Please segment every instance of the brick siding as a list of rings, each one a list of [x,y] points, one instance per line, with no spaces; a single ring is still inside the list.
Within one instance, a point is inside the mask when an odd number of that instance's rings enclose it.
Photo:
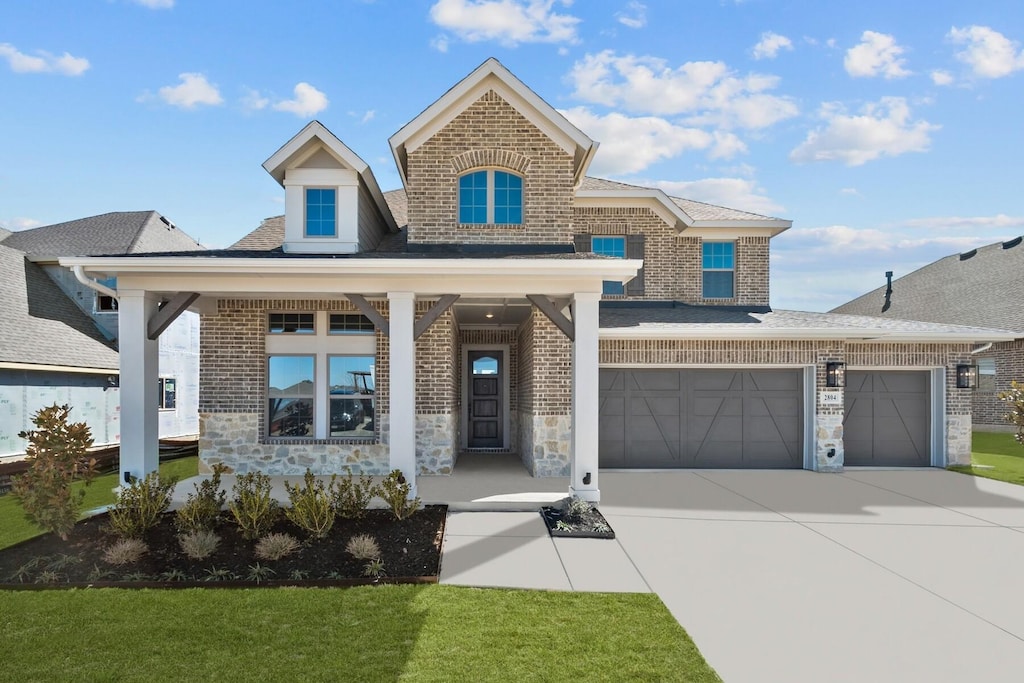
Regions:
[[[998,399],[998,393],[1010,390],[1012,381],[1024,382],[1024,340],[1019,339],[1012,342],[996,343],[989,351],[972,357],[972,363],[984,358],[994,359],[996,368],[994,391],[974,390],[972,403],[975,423],[986,426],[994,426],[1004,429],[1012,429],[1012,425],[1006,421],[1005,416],[1009,410],[1008,404]]]

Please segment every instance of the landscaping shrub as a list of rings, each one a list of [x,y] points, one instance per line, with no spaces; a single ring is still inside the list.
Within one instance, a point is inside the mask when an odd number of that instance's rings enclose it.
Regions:
[[[284,485],[288,495],[290,504],[285,510],[285,515],[291,522],[314,538],[322,538],[331,530],[336,515],[332,495],[335,485],[336,477],[332,476],[328,487],[307,468],[302,486],[293,486],[286,481]]]
[[[33,420],[36,429],[19,433],[19,437],[28,440],[26,448],[28,471],[13,480],[13,494],[17,497],[29,519],[43,530],[57,534],[62,540],[66,540],[80,514],[85,490],[72,491],[71,484],[77,479],[83,479],[88,486],[95,474],[95,459],[87,458],[87,450],[94,444],[89,427],[84,422],[68,423],[70,405],[54,405],[35,412]]]
[[[122,538],[115,542],[104,551],[103,556],[104,560],[109,564],[121,566],[135,563],[149,550],[144,542],[137,538]]]
[[[571,522],[577,522],[592,511],[592,507],[590,503],[577,496],[572,496],[564,500],[563,513],[566,519]]]
[[[178,539],[180,547],[187,557],[194,560],[201,560],[211,555],[216,549],[219,544],[220,540],[219,536],[211,530],[205,529],[198,530],[179,534]]]
[[[109,518],[110,524],[115,533],[123,538],[142,538],[148,530],[157,525],[161,516],[170,506],[172,492],[177,480],[173,478],[163,482],[158,472],[151,472],[142,479],[133,479],[130,485],[121,488],[116,503],[109,509]]]
[[[348,475],[338,479],[333,490],[334,506],[338,516],[348,519],[358,519],[363,515],[373,497],[379,493],[370,476],[365,474],[356,479],[349,468]]]
[[[204,530],[212,530],[216,525],[221,511],[225,504],[227,493],[221,489],[221,475],[228,469],[219,463],[213,466],[212,476],[195,484],[195,493],[189,493],[183,506],[176,511],[176,527],[183,533]]]
[[[1010,412],[1005,415],[1005,419],[1012,424],[1016,426],[1017,430],[1015,438],[1018,443],[1024,445],[1024,384],[1012,381],[1010,390],[1000,393],[999,398],[1003,401],[1009,404]]]
[[[381,554],[379,547],[375,539],[371,536],[365,534],[361,534],[352,537],[346,546],[346,551],[357,560],[367,561],[379,558]]]
[[[409,499],[412,487],[407,483],[401,470],[395,469],[386,476],[379,487],[378,494],[388,505],[397,520],[407,519],[418,510],[421,502],[419,498]]]
[[[279,560],[295,552],[300,546],[299,542],[291,535],[282,533],[274,533],[261,538],[257,544],[255,554],[259,559],[274,561]]]
[[[271,482],[269,476],[260,472],[254,472],[249,474],[239,475],[233,488],[233,499],[228,503],[228,507],[240,529],[243,537],[252,540],[264,535],[274,524],[280,511],[279,504],[271,497]]]

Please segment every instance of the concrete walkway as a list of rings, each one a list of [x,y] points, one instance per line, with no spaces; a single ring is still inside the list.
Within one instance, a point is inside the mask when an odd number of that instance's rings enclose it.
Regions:
[[[707,659],[726,681],[1020,681],[1024,665],[1024,592],[1019,588],[1024,568],[1024,487],[931,469],[919,471],[852,471],[837,476],[798,471],[601,472],[602,511],[616,532],[617,540],[549,539],[537,513],[451,513],[446,537],[440,581],[454,584],[568,590],[655,591],[689,633]]]

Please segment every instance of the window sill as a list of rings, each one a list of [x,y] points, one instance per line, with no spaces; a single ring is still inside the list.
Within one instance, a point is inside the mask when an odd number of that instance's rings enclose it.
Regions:
[[[458,223],[458,229],[473,229],[506,230],[521,231],[525,229],[525,225],[520,223],[514,224],[482,223]]]

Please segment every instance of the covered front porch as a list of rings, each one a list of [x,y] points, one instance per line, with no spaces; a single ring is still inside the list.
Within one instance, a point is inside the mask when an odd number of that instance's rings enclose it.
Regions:
[[[118,278],[122,389],[121,480],[143,476],[157,467],[157,338],[180,311],[198,310],[202,324],[200,371],[201,460],[207,468],[221,461],[235,474],[259,470],[271,475],[301,474],[307,466],[320,475],[400,470],[423,500],[485,502],[489,497],[530,493],[576,495],[598,502],[598,309],[604,280],[629,280],[641,265],[639,261],[584,258],[381,259],[292,257],[252,258],[169,257],[69,259],[67,265]],[[469,324],[461,331],[452,312],[455,304],[480,312],[494,301],[512,302],[529,313],[531,324],[518,326],[518,363],[530,362],[533,374],[516,375],[529,400],[515,419],[505,418],[495,441],[474,439],[467,430],[480,415],[474,412],[472,356],[491,359],[503,344],[487,343],[487,324]],[[327,371],[333,358],[351,355],[353,344],[374,361],[375,391],[365,402],[374,417],[361,421],[364,432],[352,439],[335,436],[331,400],[336,398]],[[277,389],[269,384],[269,358],[300,354],[310,358],[311,378],[288,389],[306,397],[309,413],[302,433],[274,431],[268,405]],[[323,333],[284,337],[271,334],[267,321],[269,311],[312,311]],[[335,311],[360,314],[372,322],[373,332],[365,342],[330,333],[327,322]],[[505,492],[495,471],[473,463],[499,457],[535,486],[518,485]],[[567,461],[544,462],[544,448],[567,453]],[[425,477],[421,475],[450,473],[457,460],[465,478]],[[545,340],[562,344],[563,356],[545,355]],[[529,471],[514,458],[516,453],[528,454]],[[469,487],[463,496],[452,488]]]

